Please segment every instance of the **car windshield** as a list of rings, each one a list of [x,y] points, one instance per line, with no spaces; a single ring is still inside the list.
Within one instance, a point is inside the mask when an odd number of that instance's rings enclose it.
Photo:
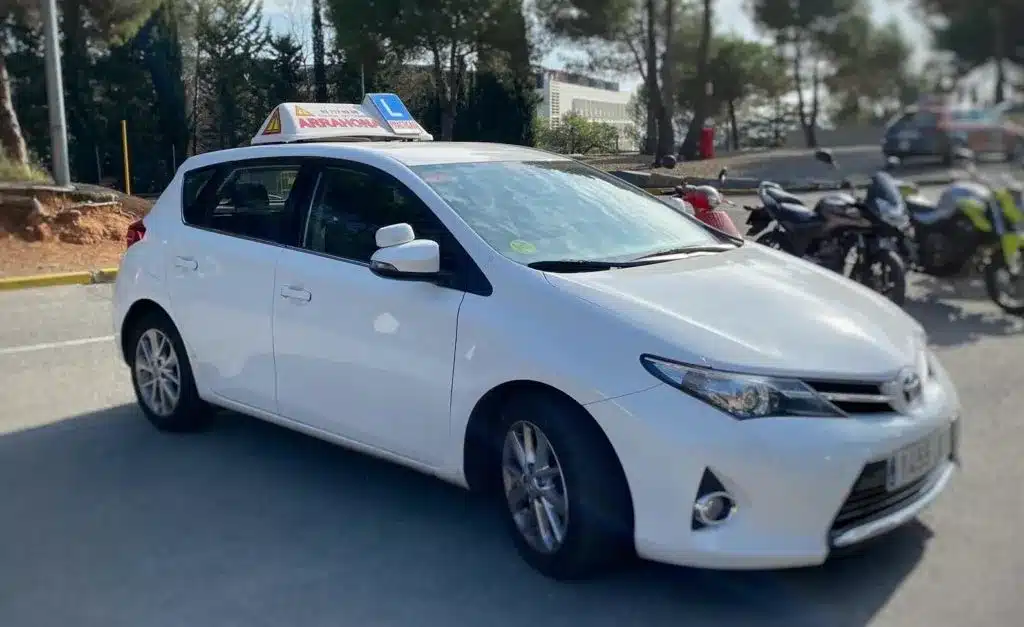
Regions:
[[[682,212],[602,172],[573,161],[537,161],[533,162],[489,162],[425,165],[411,168],[429,185],[494,249],[510,259],[526,264],[538,261],[566,260],[611,262],[632,260],[662,251],[723,244],[725,240]]]

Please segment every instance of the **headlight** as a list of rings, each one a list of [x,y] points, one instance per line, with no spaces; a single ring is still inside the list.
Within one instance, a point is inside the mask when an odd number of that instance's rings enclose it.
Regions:
[[[687,393],[741,420],[774,416],[797,416],[842,417],[843,413],[819,395],[810,387],[799,380],[724,372],[676,363],[643,354],[640,361],[650,373],[662,381]]]

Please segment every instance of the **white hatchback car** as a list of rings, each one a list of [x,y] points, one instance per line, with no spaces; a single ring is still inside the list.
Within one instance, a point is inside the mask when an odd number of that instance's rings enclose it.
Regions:
[[[943,490],[956,468],[959,404],[954,387],[913,319],[887,300],[854,282],[786,254],[730,238],[620,180],[558,155],[517,146],[397,141],[303,142],[293,112],[286,105],[279,107],[295,140],[202,154],[186,161],[145,219],[133,226],[116,285],[115,326],[143,413],[161,430],[191,430],[207,423],[210,405],[236,410],[397,462],[463,486],[502,496],[502,510],[521,555],[538,570],[557,579],[587,576],[628,553],[667,563],[715,568],[769,568],[820,564],[833,549],[852,545],[908,522]]]

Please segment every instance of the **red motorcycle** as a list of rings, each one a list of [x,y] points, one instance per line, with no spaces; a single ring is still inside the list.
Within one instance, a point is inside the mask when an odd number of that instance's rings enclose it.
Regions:
[[[742,237],[726,210],[720,207],[735,206],[731,201],[726,200],[716,188],[710,185],[693,186],[685,182],[674,189],[673,197],[679,198],[693,207],[695,217],[711,227],[737,237]],[[724,182],[728,170],[724,168],[719,172],[718,181]]]

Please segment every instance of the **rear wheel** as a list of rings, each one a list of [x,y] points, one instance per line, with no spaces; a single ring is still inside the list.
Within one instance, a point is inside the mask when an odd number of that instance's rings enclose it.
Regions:
[[[144,315],[132,326],[129,353],[132,382],[139,405],[148,420],[160,430],[176,432],[196,430],[206,425],[211,414],[209,406],[199,397],[186,351],[180,336],[171,320],[162,312],[152,312]]]
[[[1007,266],[1002,254],[996,252],[992,260],[986,265],[984,274],[985,278],[986,290],[990,298],[1002,309],[1012,315],[1024,316],[1024,273],[1012,274]]]
[[[542,574],[560,580],[585,578],[612,567],[629,554],[632,547],[632,508],[628,485],[612,449],[597,425],[580,408],[569,401],[550,394],[530,392],[512,398],[502,410],[501,442],[498,446],[505,519],[518,551],[525,561]]]

